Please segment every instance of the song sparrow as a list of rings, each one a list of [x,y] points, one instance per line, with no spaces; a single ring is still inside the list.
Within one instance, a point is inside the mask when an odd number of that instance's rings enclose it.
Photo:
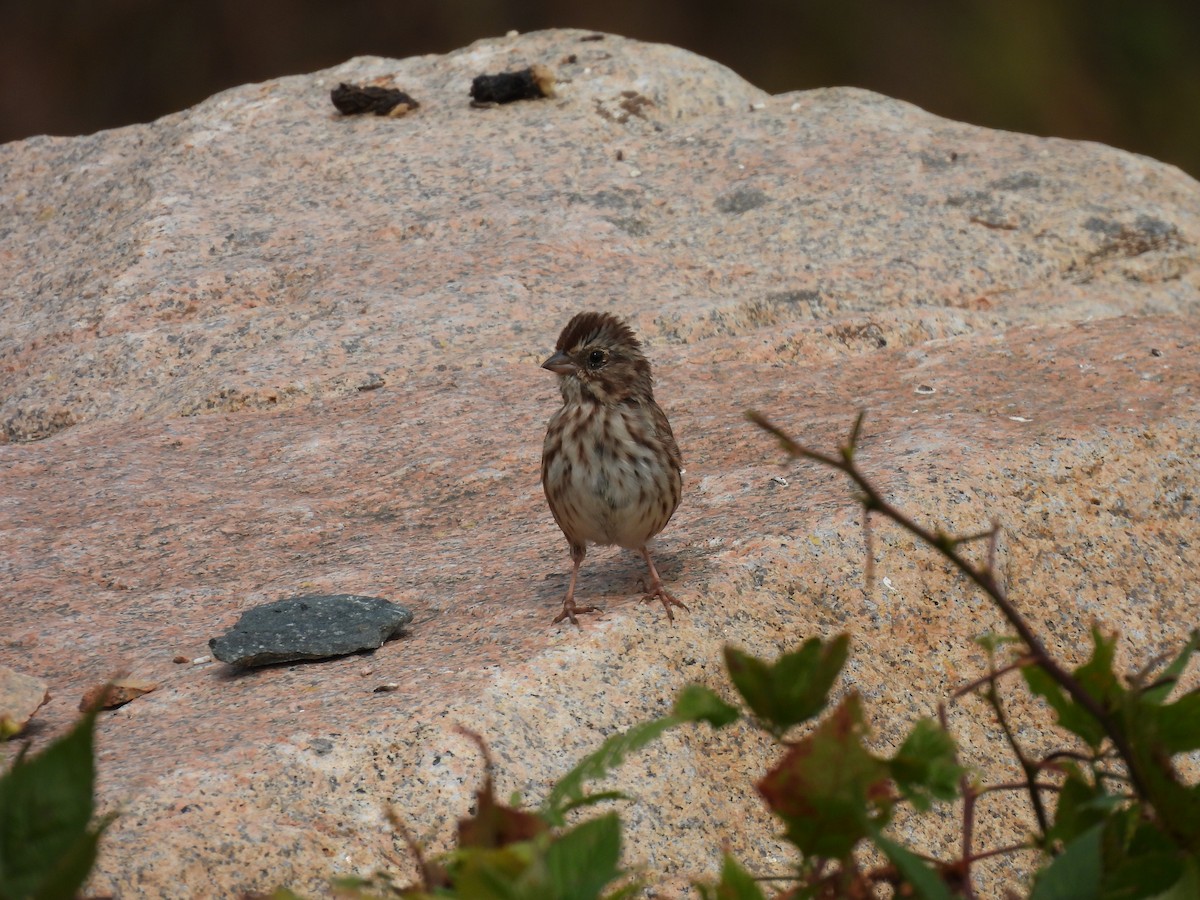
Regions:
[[[647,549],[647,542],[664,528],[681,500],[681,456],[667,418],[653,398],[651,366],[643,354],[640,343],[628,325],[608,313],[586,312],[575,315],[561,332],[554,353],[541,366],[557,374],[564,403],[549,422],[543,450],[542,481],[551,512],[569,542],[573,566],[563,608],[554,623],[567,619],[578,626],[576,614],[599,609],[575,605],[574,596],[577,578],[588,544],[615,545],[640,551],[648,567],[650,582],[646,600],[659,599],[673,622],[672,606],[688,609],[666,590]]]

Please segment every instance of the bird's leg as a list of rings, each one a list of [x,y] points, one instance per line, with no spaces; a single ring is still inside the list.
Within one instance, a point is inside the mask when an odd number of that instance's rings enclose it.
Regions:
[[[669,621],[673,622],[675,618],[670,607],[675,606],[690,612],[687,606],[672,596],[666,589],[652,561],[647,547],[643,546],[641,552],[648,567],[651,583],[643,602],[648,602],[657,598],[662,604],[666,612]]]
[[[576,605],[574,601],[574,595],[578,573],[586,552],[586,547],[578,547],[572,546],[572,552],[573,566],[568,589],[560,614],[553,620],[553,624],[557,624],[565,618],[578,627],[579,623],[576,618],[576,614],[601,611],[599,607],[591,606],[581,607]]]

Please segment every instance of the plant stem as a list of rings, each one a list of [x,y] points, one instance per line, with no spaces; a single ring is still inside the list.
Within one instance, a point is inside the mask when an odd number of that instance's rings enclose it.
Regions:
[[[861,410],[856,419],[848,443],[841,448],[838,456],[827,455],[800,445],[760,414],[750,411],[746,418],[776,437],[787,455],[812,460],[845,473],[862,493],[861,502],[867,514],[878,512],[938,551],[959,571],[990,597],[1028,649],[1030,657],[1061,687],[1098,722],[1111,740],[1129,772],[1130,780],[1139,797],[1149,799],[1149,792],[1136,757],[1123,730],[1109,712],[1068,672],[1057,663],[1007,596],[991,568],[978,568],[958,553],[957,546],[960,541],[941,533],[928,530],[890,504],[858,468],[854,459],[865,413]]]

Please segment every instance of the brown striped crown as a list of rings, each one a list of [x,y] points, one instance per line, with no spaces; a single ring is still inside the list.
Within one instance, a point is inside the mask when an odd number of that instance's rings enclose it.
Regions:
[[[619,318],[605,312],[583,312],[573,317],[558,337],[555,354],[543,363],[543,367],[559,375],[561,392],[566,403],[589,401],[612,405],[632,399],[642,402],[653,402],[651,367],[642,352],[640,343],[631,328]]]
[[[628,324],[611,314],[603,312],[583,312],[575,315],[560,333],[556,346],[557,351],[570,354],[585,346],[593,344],[602,344],[611,348],[620,346],[641,357],[641,344]]]

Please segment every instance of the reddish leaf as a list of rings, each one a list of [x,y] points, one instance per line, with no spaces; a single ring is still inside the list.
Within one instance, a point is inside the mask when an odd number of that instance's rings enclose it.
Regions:
[[[488,777],[476,795],[476,811],[474,815],[460,820],[458,826],[458,847],[497,848],[532,838],[546,829],[546,825],[537,815],[497,803],[494,797],[492,779]]]
[[[846,859],[858,841],[887,823],[894,801],[887,764],[870,753],[862,743],[866,733],[859,695],[851,693],[810,736],[792,746],[783,760],[758,783],[758,789],[772,810],[786,823],[786,837],[805,854]]]

